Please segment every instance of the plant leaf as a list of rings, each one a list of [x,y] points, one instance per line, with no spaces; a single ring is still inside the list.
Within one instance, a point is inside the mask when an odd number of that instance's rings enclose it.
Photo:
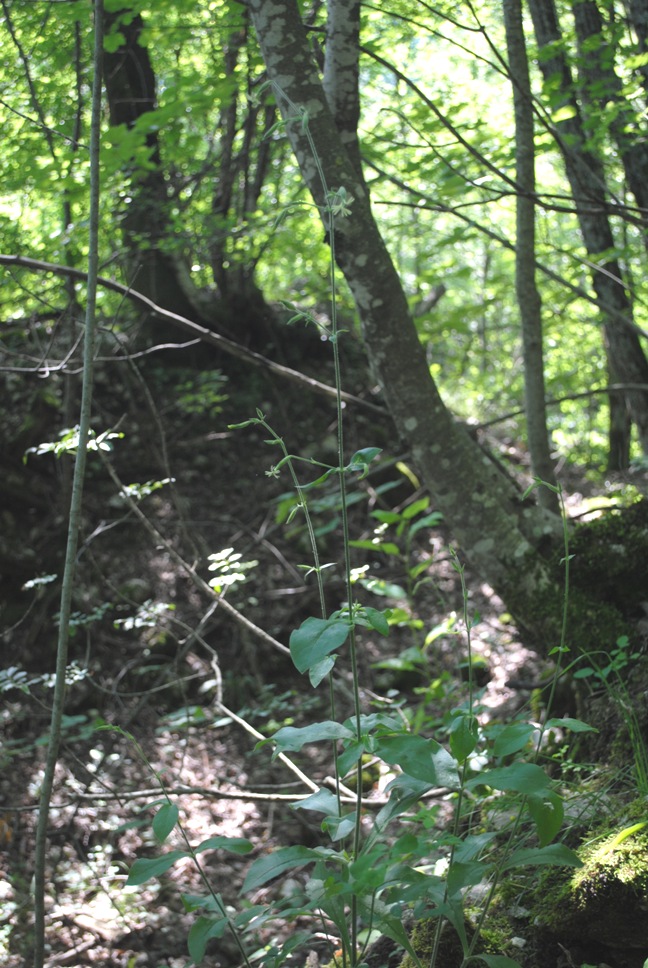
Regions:
[[[525,747],[534,731],[534,726],[527,722],[518,721],[506,725],[498,734],[494,742],[493,751],[496,756],[507,756],[517,752]]]
[[[390,628],[387,617],[384,612],[371,607],[365,607],[363,611],[371,627],[378,631],[381,635],[386,636],[389,634]]]
[[[436,741],[411,734],[383,736],[376,739],[374,752],[390,765],[397,765],[412,778],[423,781],[433,786],[441,786],[453,789],[459,785],[459,780],[456,760],[442,747]]]
[[[548,790],[541,794],[532,794],[528,796],[526,806],[535,824],[541,847],[545,847],[552,841],[559,831],[564,817],[564,810],[562,798],[554,791]]]
[[[455,718],[450,726],[449,739],[450,748],[454,756],[460,764],[471,754],[477,745],[478,737],[478,725],[474,716],[462,715]]]
[[[166,840],[177,822],[179,815],[179,811],[177,805],[167,802],[165,802],[160,808],[153,819],[152,824],[154,834],[157,840],[162,843]]]
[[[247,854],[253,850],[253,844],[245,838],[229,837],[220,835],[216,835],[202,842],[199,846],[195,848],[195,853],[197,854],[206,850],[215,850],[220,849],[237,854]]]
[[[187,939],[187,944],[189,953],[193,961],[196,965],[200,964],[204,956],[208,940],[222,937],[227,927],[227,919],[221,916],[215,918],[203,915],[198,917],[191,927]]]
[[[140,858],[136,859],[130,869],[128,877],[126,882],[126,886],[136,886],[141,884],[152,878],[157,877],[166,872],[178,860],[182,858],[191,856],[188,851],[180,850],[175,850],[166,853],[161,856],[153,858]]]
[[[329,655],[311,667],[309,671],[309,680],[314,689],[328,676],[335,664],[336,655]]]
[[[339,808],[337,798],[332,791],[323,788],[318,791],[303,799],[291,805],[293,809],[306,809],[311,810],[325,814],[326,816],[337,815]]]
[[[535,764],[518,762],[506,767],[500,767],[485,771],[468,781],[467,786],[470,790],[483,785],[487,785],[499,790],[511,790],[527,794],[538,793],[547,789],[550,783],[549,779],[543,770]]]
[[[336,649],[343,645],[349,634],[350,629],[347,620],[337,618],[321,619],[309,617],[290,635],[290,649],[293,662],[300,673],[304,673]]]
[[[313,723],[305,727],[296,727],[288,726],[280,728],[271,738],[272,742],[277,744],[275,754],[286,751],[298,751],[306,744],[316,742],[348,739],[353,738],[354,734],[348,727],[334,721],[331,720]]]
[[[578,719],[567,717],[560,718],[550,718],[545,724],[545,731],[554,727],[568,729],[574,732],[599,732],[596,728]]]
[[[504,862],[501,869],[506,870],[521,867],[529,866],[552,865],[578,867],[582,867],[583,863],[575,852],[563,844],[550,844],[544,847],[534,848],[521,848],[513,852]]]
[[[321,852],[314,848],[310,848],[300,845],[295,845],[278,849],[257,859],[250,868],[245,879],[242,890],[243,894],[253,891],[292,868],[303,866],[320,858]]]

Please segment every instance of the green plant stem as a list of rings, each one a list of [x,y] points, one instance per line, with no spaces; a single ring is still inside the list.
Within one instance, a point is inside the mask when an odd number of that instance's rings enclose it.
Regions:
[[[90,166],[89,210],[89,248],[83,362],[82,395],[79,424],[79,437],[73,476],[60,604],[55,683],[51,715],[50,736],[40,795],[35,847],[34,870],[34,968],[42,968],[44,960],[45,938],[45,874],[47,854],[47,831],[50,805],[60,744],[62,720],[65,700],[71,605],[74,581],[91,415],[96,331],[96,297],[97,289],[100,183],[99,159],[100,155],[102,82],[101,73],[103,45],[103,0],[95,0],[94,21],[93,81],[89,154]]]
[[[468,662],[468,708],[471,721],[473,716],[474,694],[474,686],[472,662],[472,648],[471,623],[468,613],[468,595],[465,580],[465,569],[460,563],[455,551],[451,549],[453,565],[460,578],[462,594],[462,604],[464,626],[466,631]],[[468,756],[466,756],[461,766],[459,789],[455,808],[453,826],[453,842],[450,853],[448,869],[452,869],[456,848],[456,843],[460,835],[461,815],[465,789],[465,784],[468,777]],[[435,968],[439,952],[443,924],[443,920],[440,916],[437,923],[430,963],[430,968]],[[444,905],[448,900],[447,880],[444,895]]]
[[[327,180],[314,142],[309,129],[307,116],[288,99],[292,109],[300,119],[316,166],[326,205],[326,218],[329,235],[329,269],[331,296],[331,321],[336,399],[338,465],[345,580],[350,621],[349,648],[357,741],[361,741],[361,707],[355,626],[353,621],[354,595],[351,576],[350,539],[346,485],[344,470],[344,432],[342,398],[342,379],[339,346],[340,331],[338,326],[335,233],[335,213]],[[362,823],[361,815],[362,785],[362,760],[359,754],[356,766],[356,792],[357,798],[352,850],[354,861],[360,855]],[[351,968],[357,963],[357,940],[358,912],[357,897],[353,893],[350,906],[351,949],[349,953]]]

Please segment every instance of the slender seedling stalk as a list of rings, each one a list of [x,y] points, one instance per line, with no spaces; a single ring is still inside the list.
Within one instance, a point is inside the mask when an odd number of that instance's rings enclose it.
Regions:
[[[103,46],[103,0],[94,0],[94,19],[93,81],[89,153],[90,165],[89,210],[89,242],[82,387],[78,440],[73,476],[60,604],[55,683],[51,717],[50,736],[40,796],[35,848],[34,871],[34,968],[43,968],[45,939],[45,894],[48,818],[60,743],[65,697],[71,608],[89,436],[92,400],[96,328],[96,297],[97,289],[100,183],[99,160],[100,155],[102,82],[101,73]]]

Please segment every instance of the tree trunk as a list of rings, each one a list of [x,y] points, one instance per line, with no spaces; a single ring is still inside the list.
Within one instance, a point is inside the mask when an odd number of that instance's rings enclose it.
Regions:
[[[121,227],[125,246],[129,254],[130,284],[153,301],[179,315],[196,318],[197,308],[184,291],[178,277],[175,261],[162,243],[168,238],[167,189],[162,172],[157,131],[147,133],[146,142],[151,168],[131,167],[131,198],[122,216]],[[115,23],[125,40],[118,50],[104,52],[105,81],[111,125],[132,128],[141,116],[157,108],[156,83],[147,48],[139,44],[144,22],[139,14],[129,17],[106,13],[106,35]]]
[[[572,5],[579,51],[579,73],[583,95],[584,116],[594,137],[597,127],[606,116],[607,105],[614,104],[614,110],[607,112],[610,133],[617,146],[628,186],[636,201],[638,211],[631,213],[643,226],[644,243],[648,249],[648,145],[631,100],[624,96],[621,82],[614,67],[614,52],[604,34],[604,26],[600,11],[594,0],[580,0]]]
[[[555,645],[556,613],[531,607],[541,593],[558,602],[561,592],[543,551],[560,539],[561,525],[555,515],[522,498],[516,486],[447,410],[431,377],[401,283],[372,214],[368,194],[346,150],[330,110],[295,0],[249,0],[248,5],[264,58],[302,175],[323,216],[326,203],[320,172],[331,190],[343,187],[352,198],[350,217],[335,222],[335,252],[338,263],[351,289],[361,318],[366,346],[399,433],[408,441],[414,458],[438,506],[473,566],[503,597],[512,613],[547,646]],[[348,63],[359,56],[349,40]],[[307,110],[307,131],[303,118]]]
[[[525,387],[525,405],[528,442],[534,476],[555,487],[554,465],[551,458],[546,419],[546,401],[544,373],[542,306],[535,275],[535,157],[533,112],[526,47],[523,29],[521,0],[503,0],[503,7],[510,77],[513,89],[515,125],[516,179],[518,187],[516,202],[516,292],[522,327]],[[556,491],[542,486],[538,493],[539,503],[555,513],[560,513]]]
[[[580,109],[572,93],[573,87],[571,72],[564,54],[562,37],[553,0],[529,0],[538,47],[551,49],[551,55],[540,57],[539,64],[545,80],[553,92],[552,110],[565,105],[571,109],[571,116],[557,122],[555,128],[572,192],[585,247],[595,266],[593,270],[593,283],[604,324],[610,369],[614,379],[626,383],[648,385],[648,364],[636,332],[632,327],[632,311],[619,262],[609,254],[614,248],[614,240],[608,217],[608,196],[604,169],[598,157],[587,148]],[[627,391],[626,400],[644,453],[648,453],[648,391]],[[603,254],[603,264],[598,265]],[[628,320],[625,324],[619,318]]]
[[[236,266],[228,271],[224,267],[223,247],[212,241],[212,266],[219,293],[199,289],[192,281],[187,260],[170,228],[169,207],[171,202],[161,158],[157,129],[153,127],[145,136],[149,154],[147,166],[132,165],[130,172],[130,200],[121,219],[122,234],[129,259],[128,284],[166,310],[237,338],[244,343],[265,344],[271,314],[253,279],[253,266]],[[115,52],[105,51],[105,80],[111,124],[132,128],[143,115],[157,108],[156,80],[148,49],[140,43],[144,24],[140,14],[123,16],[124,11],[107,15],[107,27],[116,24],[125,41]],[[213,192],[213,211],[225,221],[231,201],[231,184],[247,159],[232,156],[236,112],[234,106],[229,113],[226,107],[221,114],[223,149],[221,170],[213,172],[212,179],[220,186]],[[244,39],[236,36],[225,65],[236,61],[237,47]],[[174,332],[157,323],[155,337],[163,339]],[[232,332],[232,322],[246,321],[244,331]],[[248,201],[252,210],[259,195],[250,190]],[[259,165],[267,165],[267,151],[261,150]],[[268,127],[273,110],[263,113]],[[260,189],[260,180],[255,177],[252,183]]]

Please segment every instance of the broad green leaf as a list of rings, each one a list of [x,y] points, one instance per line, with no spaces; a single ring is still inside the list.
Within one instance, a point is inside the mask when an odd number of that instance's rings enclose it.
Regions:
[[[409,530],[410,537],[420,530],[427,527],[434,528],[443,522],[443,515],[440,511],[435,511],[413,522]],[[427,562],[428,568],[429,566],[429,562]]]
[[[322,829],[326,830],[332,842],[335,842],[343,839],[350,835],[355,830],[356,816],[355,812],[340,816],[330,816],[325,819],[322,824]]]
[[[547,846],[555,837],[559,831],[564,817],[564,810],[562,798],[554,791],[548,790],[543,793],[529,795],[526,802],[527,808],[535,824],[541,848]]]
[[[393,556],[400,556],[401,552],[397,545],[392,542],[382,542],[379,540],[364,539],[362,540],[353,540],[348,543],[351,547],[369,550],[382,553]]]
[[[294,845],[276,850],[257,859],[250,868],[243,884],[242,893],[246,894],[260,887],[289,870],[312,862],[321,858],[322,852],[316,849],[298,845]]]
[[[309,670],[309,680],[314,689],[328,676],[335,664],[336,656],[330,655],[313,665]]]
[[[344,644],[350,632],[348,621],[337,618],[321,619],[310,617],[303,622],[299,629],[292,632],[290,639],[290,649],[293,662],[300,673],[304,673],[330,653]]]
[[[457,896],[465,887],[477,885],[486,877],[492,868],[492,864],[488,864],[478,861],[474,861],[469,863],[456,862],[452,864],[447,875],[447,883],[449,896]]]
[[[322,813],[328,816],[337,814],[339,808],[337,799],[334,793],[326,788],[323,788],[318,791],[303,799],[291,805],[293,809],[307,809]]]
[[[157,840],[161,843],[165,841],[173,829],[178,819],[179,813],[178,807],[174,804],[167,802],[160,807],[153,819],[152,825],[154,834]]]
[[[132,865],[126,882],[126,886],[137,886],[155,877],[157,877],[169,870],[179,859],[191,856],[189,852],[184,850],[175,850],[154,858],[138,858]]]
[[[527,794],[538,793],[547,789],[550,781],[544,771],[538,765],[518,762],[506,767],[501,767],[485,771],[468,781],[467,785],[470,790],[480,786],[487,785],[499,790],[511,790]]]
[[[384,523],[389,524],[394,524],[399,523],[401,519],[401,515],[393,511],[378,510],[371,512],[371,517]]]
[[[300,751],[304,745],[315,742],[344,740],[353,738],[354,734],[350,729],[339,723],[331,720],[313,723],[305,727],[296,727],[288,726],[280,728],[271,738],[272,743],[277,743],[275,753],[287,751]]]
[[[477,744],[478,738],[478,726],[477,721],[474,716],[462,715],[454,719],[450,727],[449,736],[449,741],[451,752],[460,764],[473,752]]]
[[[197,854],[206,850],[216,850],[220,849],[237,854],[247,854],[253,850],[253,844],[245,838],[228,837],[220,835],[216,835],[202,842],[199,846],[195,848],[195,853]]]
[[[507,756],[517,752],[525,747],[533,733],[535,727],[531,724],[527,722],[512,722],[506,726],[498,733],[494,743],[493,749],[495,756]]]
[[[456,760],[435,741],[411,734],[377,737],[374,750],[386,763],[400,766],[404,773],[415,779],[424,781],[432,786],[440,786],[455,789],[459,784],[459,780]]]
[[[425,497],[413,502],[402,510],[402,518],[406,520],[410,520],[427,508],[429,505],[430,501],[429,497]]]
[[[196,965],[200,964],[204,956],[207,944],[210,939],[222,937],[228,926],[227,919],[222,916],[212,917],[202,915],[197,918],[190,930],[187,939],[187,944],[190,956]]]
[[[582,862],[574,851],[562,844],[550,844],[544,847],[534,848],[521,848],[515,851],[503,862],[502,871],[520,867],[550,865],[578,867],[583,867]]]
[[[363,611],[371,627],[378,631],[381,635],[386,636],[389,634],[390,628],[388,620],[384,612],[370,607],[365,607]]]
[[[573,732],[599,732],[596,728],[580,720],[569,717],[564,717],[560,718],[550,718],[545,724],[545,730],[553,728],[562,728],[571,730]]]

